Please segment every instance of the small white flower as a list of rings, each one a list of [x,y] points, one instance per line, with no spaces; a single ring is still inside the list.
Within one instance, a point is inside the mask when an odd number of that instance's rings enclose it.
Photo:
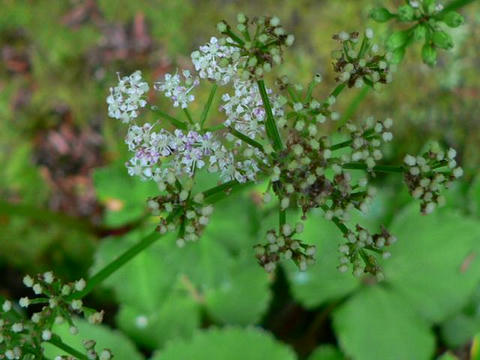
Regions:
[[[42,333],[42,339],[45,341],[49,341],[52,337],[52,332],[49,330],[43,330]]]
[[[191,94],[191,90],[199,84],[198,78],[193,78],[188,70],[183,70],[182,72],[184,79],[182,82],[181,76],[177,73],[172,75],[172,74],[167,73],[164,78],[164,81],[160,81],[154,84],[155,90],[163,92],[166,97],[170,98],[173,102],[174,108],[179,106],[183,109],[187,108],[188,104],[194,101],[195,99],[194,95]]]
[[[147,83],[142,81],[142,75],[140,71],[137,71],[129,76],[122,77],[121,79],[119,75],[119,82],[117,86],[110,88],[110,94],[107,98],[109,116],[113,118],[121,120],[124,123],[129,123],[130,121],[138,116],[138,110],[146,106],[145,94],[150,89]]]
[[[84,289],[86,285],[86,282],[83,278],[76,281],[74,286],[76,291],[80,291],[84,290]]]
[[[191,58],[196,70],[201,78],[213,80],[217,81],[219,84],[224,85],[228,84],[237,74],[237,60],[240,56],[240,50],[237,48],[232,46],[220,45],[218,38],[212,37],[209,43],[202,46],[191,54]]]

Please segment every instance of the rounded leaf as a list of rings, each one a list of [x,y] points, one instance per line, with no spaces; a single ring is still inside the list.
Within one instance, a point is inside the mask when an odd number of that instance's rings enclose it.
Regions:
[[[386,8],[382,7],[380,7],[372,9],[369,15],[374,21],[379,22],[381,23],[386,22],[394,17],[394,15],[389,12]]]
[[[281,343],[274,339],[272,335],[262,330],[251,328],[244,329],[231,327],[222,329],[212,329],[196,333],[190,341],[182,340],[178,340],[168,343],[165,349],[155,354],[151,360],[184,360],[188,359],[203,360],[263,360],[267,359],[284,360],[295,360],[296,357],[293,351],[286,345]]]
[[[435,346],[435,339],[433,334],[426,323],[422,321],[401,297],[379,286],[364,289],[341,306],[333,315],[334,328],[339,340],[340,346],[345,354],[357,360],[396,360],[400,359],[419,360],[430,359],[434,352]]]

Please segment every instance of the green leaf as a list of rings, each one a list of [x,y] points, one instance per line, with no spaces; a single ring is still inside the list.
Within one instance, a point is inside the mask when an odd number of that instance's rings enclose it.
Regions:
[[[480,332],[480,316],[478,315],[475,317],[460,313],[443,323],[441,329],[442,337],[450,347],[455,348],[463,345],[470,341],[475,334]]]
[[[345,358],[341,352],[335,347],[331,345],[322,345],[317,348],[314,351],[309,357],[308,360],[344,360]]]
[[[449,11],[451,12],[446,13],[441,19],[446,25],[452,28],[455,28],[461,26],[464,22],[464,17],[460,14],[459,13],[454,11]]]
[[[241,325],[255,324],[260,320],[262,315],[266,312],[271,297],[269,289],[269,281],[263,269],[259,266],[255,264],[246,265],[238,264],[232,270],[232,277],[217,287],[206,291],[205,296],[205,302],[210,315],[220,322]],[[248,296],[245,296],[246,289],[248,289]]]
[[[372,9],[369,15],[374,21],[379,22],[381,23],[386,22],[396,16],[392,14],[385,8],[381,7],[377,8]]]
[[[296,359],[294,352],[287,346],[274,339],[272,335],[264,331],[252,328],[244,329],[231,327],[233,328],[215,329],[196,333],[191,341],[178,340],[168,343],[165,349],[155,354],[151,360],[184,360],[188,359],[203,360],[263,360],[267,359],[284,360],[292,360]]]
[[[138,220],[146,213],[146,204],[147,198],[158,194],[158,189],[154,182],[143,182],[137,177],[129,176],[123,163],[116,163],[107,167],[96,169],[93,175],[94,185],[100,202],[105,206],[106,210],[104,222],[107,226],[116,227]]]
[[[113,330],[103,325],[90,325],[86,320],[76,319],[74,322],[80,332],[75,336],[70,333],[68,323],[54,326],[53,332],[61,337],[64,342],[72,347],[76,350],[82,353],[86,353],[82,343],[83,340],[92,340],[96,341],[96,350],[100,351],[104,349],[109,349],[113,352],[115,359],[122,360],[140,360],[144,358],[137,350],[132,342],[117,330]],[[69,355],[64,352],[53,345],[48,343],[44,343],[45,351],[45,356],[52,359],[60,355]]]
[[[436,359],[438,360],[458,360],[458,358],[453,354],[449,352],[447,352],[441,355],[441,356]]]
[[[124,331],[137,343],[150,348],[155,348],[174,338],[188,338],[192,335],[194,330],[200,326],[200,319],[198,305],[189,297],[178,294],[168,296],[165,300],[155,311],[147,312],[143,312],[137,308],[127,305],[122,305],[116,319],[118,326]]]
[[[478,217],[480,217],[480,176],[477,176],[472,183],[468,192],[469,210]]]
[[[454,45],[453,40],[450,35],[443,31],[436,31],[433,33],[432,40],[433,42],[436,47],[447,50],[452,48]]]
[[[450,209],[444,209],[427,216],[419,216],[417,206],[412,205],[408,207],[397,216],[390,227],[390,231],[397,236],[398,240],[391,248],[392,257],[386,261],[384,267],[386,279],[395,291],[412,304],[426,319],[436,322],[442,321],[463,307],[473,293],[480,278],[480,223],[461,215]]]
[[[336,311],[333,316],[333,324],[341,347],[346,354],[357,360],[396,360],[400,359],[419,360],[429,359],[433,355],[435,342],[433,334],[426,323],[422,321],[401,297],[381,287],[376,286],[364,289],[349,300]]]
[[[427,41],[422,48],[422,58],[425,64],[430,65],[428,66],[433,66],[436,64],[437,60],[437,52],[434,46],[430,45],[431,44]]]
[[[392,54],[391,63],[394,64],[400,64],[403,60],[405,55],[406,49],[405,47],[401,47],[394,50],[393,50]]]
[[[414,7],[413,9],[410,5],[403,5],[398,8],[398,17],[400,21],[406,22],[413,21],[414,19],[415,11]]]
[[[309,218],[305,224],[305,228],[301,237],[305,242],[317,245],[317,260],[315,265],[309,267],[306,271],[302,272],[293,264],[289,262],[285,264],[289,281],[293,295],[298,301],[308,308],[314,308],[326,302],[340,298],[352,292],[358,285],[359,281],[349,274],[342,274],[337,270],[338,260],[338,247],[344,240],[341,233],[332,222],[326,220],[318,213],[312,212]]]
[[[403,47],[407,42],[409,38],[410,34],[410,30],[406,30],[402,31],[399,31],[395,32],[389,36],[386,42],[386,45],[389,50],[392,51],[399,48]]]
[[[205,233],[197,242],[188,244],[182,249],[175,244],[175,234],[167,235],[138,255],[103,283],[107,286],[113,288],[122,308],[117,318],[119,326],[135,339],[139,339],[144,345],[152,348],[162,345],[165,341],[179,337],[188,337],[199,324],[199,312],[203,307],[212,318],[218,322],[244,325],[257,323],[267,309],[271,298],[268,275],[255,262],[252,248],[257,227],[250,219],[255,213],[247,196],[239,196],[232,202],[225,202],[225,207],[219,206],[213,215]],[[94,271],[98,270],[152,230],[148,228],[132,232],[123,237],[111,238],[102,242],[97,253]],[[224,214],[237,214],[233,218]],[[137,319],[143,328],[139,329]]]

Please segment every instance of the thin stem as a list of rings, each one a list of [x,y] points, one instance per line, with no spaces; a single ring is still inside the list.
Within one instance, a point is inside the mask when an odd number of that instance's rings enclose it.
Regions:
[[[289,94],[293,102],[296,103],[299,101],[298,98],[298,97],[291,85],[288,85],[287,87],[287,91]]]
[[[48,342],[52,344],[58,348],[62,350],[76,358],[80,360],[88,360],[88,357],[82,353],[63,342],[60,337],[56,336],[53,336]]]
[[[346,141],[333,145],[330,148],[331,151],[333,151],[346,147],[350,146],[353,142],[353,140],[346,140]],[[374,135],[374,131],[372,130],[366,130],[363,135],[367,140],[373,137]]]
[[[183,111],[187,118],[189,123],[192,125],[194,124],[193,120],[190,114],[190,113],[187,108],[184,108]]]
[[[376,172],[395,173],[403,173],[405,169],[404,168],[403,166],[381,165],[377,165],[372,168],[372,170]],[[368,170],[368,168],[366,164],[362,163],[348,163],[341,166],[345,169],[362,170]]]
[[[286,223],[286,210],[281,208],[281,205],[279,205],[279,233],[281,236],[283,225],[287,224]]]
[[[252,146],[257,148],[263,152],[264,150],[263,146],[260,143],[244,134],[238,131],[232,127],[229,128],[230,133],[236,137]]]
[[[274,119],[270,101],[268,97],[265,85],[263,80],[258,80],[257,82],[258,86],[266,113],[267,118],[266,121],[266,132],[268,137],[272,143],[273,147],[275,151],[282,151],[283,147],[282,141],[277,127]]]
[[[347,235],[349,232],[348,228],[344,225],[338,217],[333,217],[332,220],[333,222],[341,232],[345,235]],[[324,212],[326,212],[330,210],[330,208],[326,205],[322,205],[321,207]]]
[[[244,45],[244,41],[229,28],[225,31],[225,34],[229,36],[230,38],[236,42],[241,46],[243,47]]]
[[[163,118],[167,120],[173,125],[178,128],[185,130],[187,129],[187,124],[164,112],[158,109],[158,107],[154,106],[151,107],[152,110]]]
[[[315,80],[313,79],[310,83],[308,88],[307,91],[305,99],[306,104],[307,103],[309,103],[312,97],[313,90],[316,84]]]
[[[476,0],[454,0],[444,7],[444,9],[437,15],[443,15],[451,11],[454,11],[467,5],[474,2]]]
[[[338,124],[338,128],[344,125],[349,121],[356,111],[369,92],[370,91],[370,87],[368,86],[364,86],[361,90],[355,97],[348,106],[346,110],[340,120]]]
[[[201,129],[203,129],[204,124],[206,120],[207,116],[212,104],[215,93],[217,89],[217,84],[214,83],[212,87],[210,92],[209,97],[201,115],[200,122]]]
[[[215,125],[204,129],[205,132],[209,132],[225,129],[225,125],[223,124],[217,124],[219,125]]]
[[[82,291],[76,292],[66,298],[70,300],[75,299],[81,299],[87,295],[99,284],[145,249],[155,242],[160,238],[160,234],[156,231],[155,231],[144,238],[139,242],[127,250],[103,268],[89,279],[86,286]],[[179,208],[168,216],[166,222],[170,222],[181,213]]]

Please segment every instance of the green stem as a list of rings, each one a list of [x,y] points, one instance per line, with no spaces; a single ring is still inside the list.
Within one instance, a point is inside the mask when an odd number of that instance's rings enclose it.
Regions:
[[[209,132],[225,129],[225,125],[223,124],[220,124],[216,125],[209,127],[203,130],[206,132]]]
[[[213,85],[210,92],[209,97],[201,115],[200,122],[201,129],[203,129],[204,124],[206,120],[207,116],[212,104],[215,93],[217,89],[217,84],[213,84]]]
[[[395,173],[402,173],[404,172],[404,168],[403,166],[381,165],[375,165],[372,170],[376,172]],[[366,164],[362,163],[348,163],[341,166],[345,169],[362,170],[368,170],[368,168]]]
[[[279,232],[280,236],[282,233],[282,229],[284,224],[285,225],[286,223],[286,210],[282,210],[281,206],[279,206]]]
[[[333,222],[341,232],[345,235],[347,235],[349,232],[348,228],[343,224],[339,218],[335,217],[333,217],[332,220]],[[328,206],[326,205],[322,205],[321,207],[324,212],[326,212],[330,210]]]
[[[163,118],[167,120],[173,125],[178,128],[185,130],[187,129],[187,124],[164,112],[160,110],[155,106],[153,106],[151,107],[152,111],[153,111]]]
[[[263,152],[264,150],[263,146],[259,143],[253,139],[242,133],[231,127],[229,129],[230,133],[236,137],[252,146],[257,148]]]
[[[89,279],[86,286],[82,291],[76,292],[66,298],[69,300],[85,298],[95,287],[128,262],[137,255],[159,239],[160,235],[156,230],[154,232],[144,238],[139,242],[127,250],[103,268]],[[179,208],[168,216],[166,222],[170,222],[181,213]]]
[[[330,148],[330,150],[334,151],[351,145],[353,142],[353,140],[346,140],[346,141],[333,145]],[[373,130],[366,130],[363,135],[367,140],[375,136]]]
[[[316,84],[315,80],[312,80],[310,83],[308,88],[307,91],[305,99],[305,103],[309,103],[312,97],[313,90]]]
[[[42,223],[52,223],[57,224],[74,229],[86,232],[93,232],[97,229],[93,225],[81,218],[73,217],[46,209],[23,204],[15,204],[5,201],[0,200],[0,215],[13,216],[24,216],[38,221]]]
[[[236,42],[241,46],[243,47],[244,45],[244,41],[229,28],[225,31],[225,34],[229,36],[230,38]]]
[[[444,7],[444,9],[437,15],[443,15],[451,11],[454,11],[467,5],[474,2],[476,0],[454,0]]]
[[[187,108],[184,108],[183,111],[185,114],[187,118],[189,123],[192,125],[194,124],[193,120],[190,114],[190,113]]]
[[[299,102],[297,94],[296,94],[294,89],[290,86],[292,85],[288,85],[287,87],[287,91],[289,94],[293,102],[295,103]]]
[[[80,360],[88,360],[88,357],[82,353],[63,342],[60,337],[56,336],[53,336],[48,342],[52,344],[58,348],[62,350],[76,358]]]
[[[258,80],[257,82],[258,86],[262,99],[266,114],[267,119],[266,120],[266,132],[269,139],[272,143],[273,147],[275,151],[282,151],[283,147],[282,141],[277,127],[276,125],[271,106],[266,89],[265,85],[263,80]]]
[[[370,87],[368,86],[364,86],[361,90],[355,97],[348,106],[346,110],[341,118],[339,122],[338,127],[340,127],[344,125],[349,121],[369,92],[370,91]]]

